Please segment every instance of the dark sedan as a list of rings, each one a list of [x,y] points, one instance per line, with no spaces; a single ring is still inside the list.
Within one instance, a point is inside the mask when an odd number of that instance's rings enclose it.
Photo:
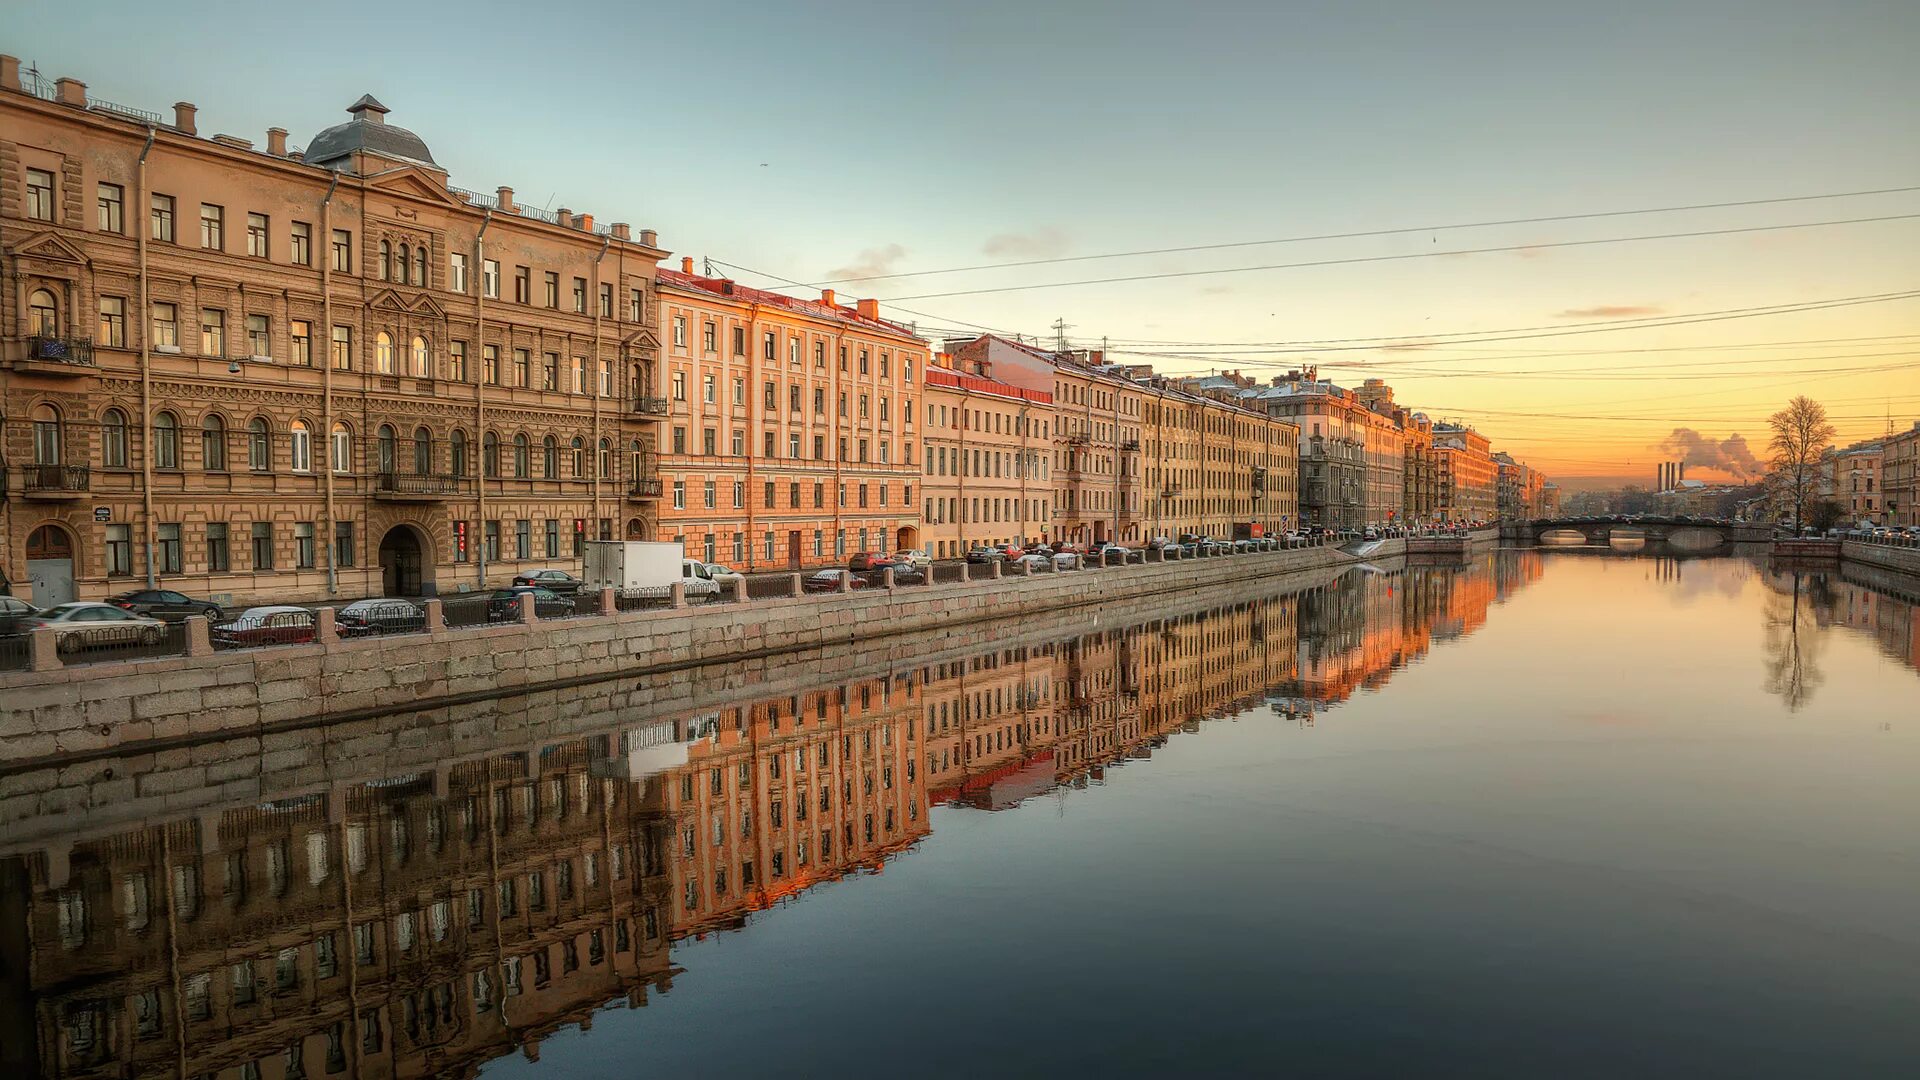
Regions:
[[[107,598],[106,602],[125,610],[167,621],[179,621],[193,615],[204,615],[209,621],[218,622],[224,617],[221,608],[211,601],[197,600],[176,591],[155,589],[129,591]]]
[[[566,571],[548,568],[523,572],[516,575],[513,580],[514,587],[529,587],[542,588],[561,595],[574,595],[580,590],[583,582]]]
[[[571,616],[575,609],[573,601],[544,588],[530,587],[515,587],[497,590],[490,596],[488,604],[488,622],[518,621],[521,617],[521,604],[529,600],[533,603],[536,616],[543,619]]]
[[[813,593],[827,593],[840,591],[843,576],[847,579],[849,588],[858,589],[870,587],[866,578],[848,571],[834,570],[821,570],[803,579],[803,591]]]
[[[394,633],[416,632],[425,628],[424,611],[404,599],[380,598],[357,601],[338,610],[336,614],[336,628],[339,635],[347,637]]]
[[[10,596],[0,596],[0,637],[9,637],[26,632],[21,622],[38,613],[38,609],[18,598]]]

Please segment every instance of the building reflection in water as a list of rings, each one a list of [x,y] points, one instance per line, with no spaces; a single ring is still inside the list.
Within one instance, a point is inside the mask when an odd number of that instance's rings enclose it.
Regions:
[[[836,685],[451,764],[443,768],[132,827],[0,859],[0,1057],[24,1076],[470,1076],[489,1060],[515,1051],[536,1059],[542,1037],[566,1025],[588,1026],[609,1003],[640,1007],[673,986],[672,941],[744,925],[751,914],[826,881],[877,870],[930,835],[932,805],[998,810],[1050,791],[1100,782],[1106,769],[1148,756],[1173,734],[1260,704],[1305,722],[1486,621],[1488,608],[1541,574],[1540,555],[1521,551],[1453,567],[1359,568],[1301,592],[1259,597],[1065,640],[1011,647]]]
[[[1830,629],[1871,636],[1884,656],[1920,671],[1920,585],[1911,578],[1852,564],[1842,567],[1776,562],[1768,565],[1760,575],[1768,591],[1765,606],[1766,687],[1796,711],[1808,703],[1826,679],[1822,659]]]

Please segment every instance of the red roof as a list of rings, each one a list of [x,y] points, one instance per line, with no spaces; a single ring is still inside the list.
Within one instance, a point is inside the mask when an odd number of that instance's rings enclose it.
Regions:
[[[971,392],[1018,398],[1042,404],[1050,404],[1053,400],[1050,392],[1032,390],[977,376],[964,374],[940,367],[928,367],[924,373],[924,382],[930,386],[947,386]]]
[[[909,339],[923,345],[927,344],[904,326],[887,320],[865,318],[855,309],[785,295],[740,284],[727,279],[690,274],[661,266],[657,271],[658,284],[754,304],[777,307],[816,318],[841,322]]]

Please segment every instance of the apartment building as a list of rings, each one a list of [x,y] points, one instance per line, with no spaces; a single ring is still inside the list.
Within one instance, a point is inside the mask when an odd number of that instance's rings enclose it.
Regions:
[[[1886,524],[1909,526],[1920,525],[1920,421],[1915,421],[1907,431],[1888,437],[1883,444],[1882,467],[1883,502]]]
[[[962,361],[940,352],[925,373],[922,546],[936,558],[957,557],[980,545],[1030,544],[1051,536],[1054,399],[1049,391],[1021,387],[993,378],[991,361],[983,357]]]
[[[277,127],[263,141],[203,132],[195,105],[177,103],[170,117],[90,99],[79,80],[23,81],[17,60],[0,56],[0,297],[0,445],[6,496],[0,500],[0,574],[39,605],[102,596],[139,585],[170,588],[233,603],[426,594],[498,584],[522,567],[571,558],[586,538],[655,533],[655,265],[663,253],[653,231],[595,223],[593,214],[523,208],[506,186],[487,196],[454,187],[422,137],[388,121],[388,108],[368,95],[297,151]]]
[[[917,417],[929,355],[927,344],[905,327],[882,319],[872,299],[847,308],[828,289],[818,301],[803,300],[695,273],[690,257],[677,269],[659,270],[665,422],[659,468],[663,492],[655,538],[681,543],[690,557],[752,571],[842,565],[853,552],[899,550],[920,545],[920,450],[924,443]]]
[[[1498,472],[1491,452],[1489,439],[1468,426],[1443,422],[1433,426],[1434,447],[1438,460],[1437,516],[1441,521],[1493,520],[1497,514]]]
[[[1404,518],[1407,448],[1403,428],[1392,415],[1372,408],[1352,391],[1320,378],[1314,368],[1306,368],[1273,378],[1269,387],[1249,388],[1242,396],[1250,405],[1298,425],[1301,523],[1342,529],[1397,522]]]
[[[1239,384],[1236,376],[1171,381],[1154,375],[1149,368],[1135,368],[1135,380],[1149,389],[1148,480],[1156,535],[1205,535],[1222,538],[1287,531],[1300,523],[1297,495],[1298,429],[1293,423],[1244,406],[1244,394],[1251,384]]]

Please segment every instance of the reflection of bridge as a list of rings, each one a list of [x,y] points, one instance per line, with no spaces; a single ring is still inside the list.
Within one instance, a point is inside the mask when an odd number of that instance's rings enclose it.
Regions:
[[[1677,542],[1684,545],[1714,546],[1735,543],[1766,543],[1772,539],[1772,527],[1762,523],[1724,521],[1698,518],[1644,517],[1629,519],[1614,517],[1571,517],[1506,523],[1502,527],[1503,537],[1539,543],[1548,532],[1578,532],[1591,544],[1604,545],[1617,538]]]

